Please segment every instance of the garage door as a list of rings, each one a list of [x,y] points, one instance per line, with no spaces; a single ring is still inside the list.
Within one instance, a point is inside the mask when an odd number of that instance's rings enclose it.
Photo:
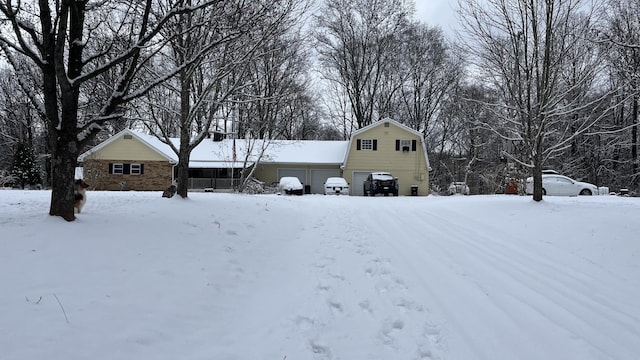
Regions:
[[[324,194],[324,189],[323,185],[327,178],[332,177],[340,177],[340,169],[311,169],[311,193],[320,194]]]
[[[306,169],[286,168],[281,168],[283,169],[278,169],[278,180],[283,177],[297,177],[303,185],[307,185],[307,182]]]
[[[369,171],[365,172],[353,172],[353,175],[352,180],[353,178],[352,184],[350,188],[350,191],[352,195],[362,196],[364,195],[363,188],[363,184],[367,177],[371,172],[372,171]]]

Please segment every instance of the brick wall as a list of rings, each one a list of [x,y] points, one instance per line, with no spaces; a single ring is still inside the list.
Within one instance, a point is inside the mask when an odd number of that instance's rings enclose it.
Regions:
[[[128,160],[92,160],[86,159],[83,165],[84,180],[95,190],[121,190],[121,183],[124,183],[124,190],[149,191],[162,191],[171,185],[171,179],[172,165],[165,161],[146,161],[136,162],[144,165],[144,173],[139,175],[125,174],[109,174],[109,164],[120,163],[134,163],[134,161]]]

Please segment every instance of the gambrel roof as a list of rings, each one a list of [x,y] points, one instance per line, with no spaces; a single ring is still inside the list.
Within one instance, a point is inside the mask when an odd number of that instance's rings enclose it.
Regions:
[[[431,168],[426,148],[426,141],[425,141],[422,133],[418,131],[404,125],[392,119],[388,118],[384,118],[360,129],[352,133],[351,138],[352,140],[369,131],[380,126],[384,126],[385,123],[393,125],[421,139],[421,148],[424,153],[427,168],[430,172]],[[346,166],[350,154],[351,148],[349,147],[344,155],[343,162],[344,166]]]

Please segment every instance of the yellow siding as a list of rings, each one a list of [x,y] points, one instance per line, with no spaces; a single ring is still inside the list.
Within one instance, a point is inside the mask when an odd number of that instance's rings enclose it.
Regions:
[[[307,179],[311,179],[311,169],[339,169],[339,165],[318,165],[296,164],[278,164],[260,163],[256,169],[253,176],[266,184],[270,184],[279,181],[278,176],[278,169],[305,169],[306,173]]]
[[[125,139],[121,136],[97,151],[96,153],[91,154],[88,158],[107,160],[120,160],[143,161],[167,161],[167,159],[134,137],[131,139]]]
[[[422,137],[406,130],[390,122],[387,128],[382,121],[381,124],[354,136],[351,141],[343,177],[354,186],[361,186],[353,183],[353,172],[389,171],[398,178],[400,187],[399,195],[411,195],[411,185],[418,185],[418,195],[428,195],[429,187],[429,179],[424,150]],[[396,140],[417,140],[416,151],[405,152],[396,150]],[[369,150],[357,150],[357,139],[377,139],[377,151]]]
[[[277,174],[277,169],[283,167],[283,165],[277,164],[269,164],[259,163],[253,176],[266,184],[270,184],[278,181]],[[289,166],[289,168],[305,168],[301,165],[299,166]]]

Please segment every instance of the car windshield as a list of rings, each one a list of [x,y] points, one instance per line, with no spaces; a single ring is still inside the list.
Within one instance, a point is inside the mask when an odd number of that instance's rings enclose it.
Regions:
[[[372,173],[372,178],[376,180],[393,180],[393,176],[391,174],[387,173]]]
[[[301,184],[298,178],[294,177],[284,177],[280,179],[280,184],[284,186],[300,186]]]
[[[345,182],[347,181],[342,178],[334,177],[326,179],[326,184],[329,185],[344,185],[348,184]]]

